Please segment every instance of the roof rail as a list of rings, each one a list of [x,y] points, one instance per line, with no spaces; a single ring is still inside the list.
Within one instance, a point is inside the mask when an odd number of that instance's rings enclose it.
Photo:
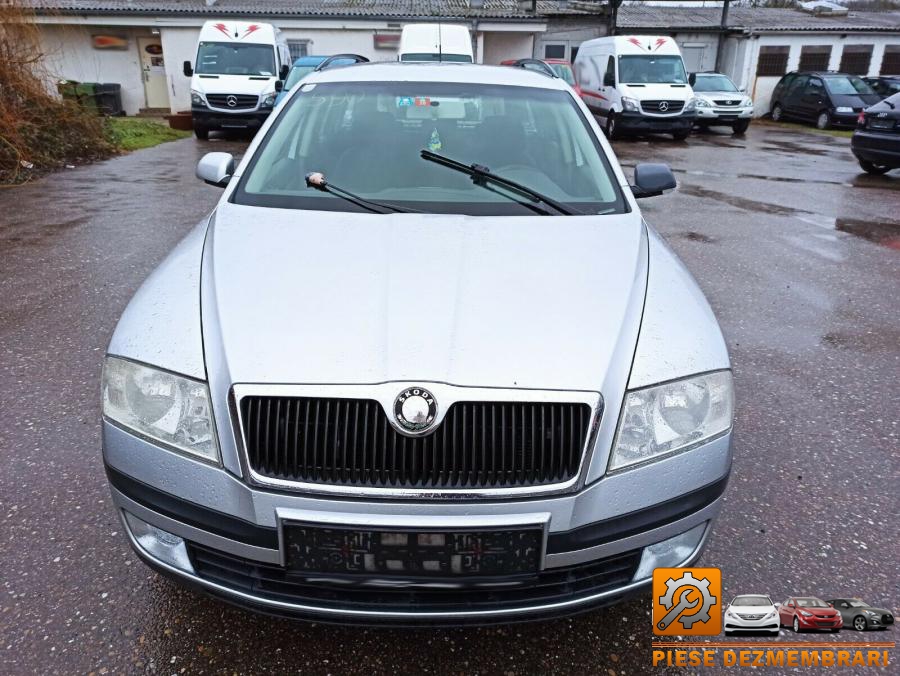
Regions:
[[[341,54],[333,55],[327,58],[315,67],[314,72],[318,72],[334,65],[352,65],[350,64],[338,64],[334,62],[339,61],[350,60],[355,64],[369,62],[369,59],[363,56],[356,54]]]
[[[548,64],[540,60],[532,58],[523,58],[516,61],[511,65],[515,67],[525,68],[539,72],[552,78],[557,78],[558,76]]]

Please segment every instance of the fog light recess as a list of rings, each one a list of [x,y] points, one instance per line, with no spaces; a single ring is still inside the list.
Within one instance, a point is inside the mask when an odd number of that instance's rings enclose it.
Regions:
[[[133,539],[141,549],[153,558],[189,573],[195,573],[186,549],[184,540],[180,537],[147,523],[124,510],[125,519]]]
[[[644,548],[640,564],[633,578],[636,581],[651,577],[655,568],[677,567],[685,563],[700,544],[709,522],[704,522],[685,532],[673,537]]]

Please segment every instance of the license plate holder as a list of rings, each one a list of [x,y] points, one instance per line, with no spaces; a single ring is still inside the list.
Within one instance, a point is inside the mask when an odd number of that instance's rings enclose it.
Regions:
[[[869,122],[870,127],[874,129],[893,129],[895,125],[895,120],[891,119],[870,119]]]
[[[306,575],[346,575],[363,577],[432,578],[500,577],[536,574],[540,568],[545,530],[539,526],[510,527],[498,529],[466,530],[435,528],[412,529],[408,528],[360,527],[337,525],[328,526],[286,522],[283,526],[286,565],[290,572]]]

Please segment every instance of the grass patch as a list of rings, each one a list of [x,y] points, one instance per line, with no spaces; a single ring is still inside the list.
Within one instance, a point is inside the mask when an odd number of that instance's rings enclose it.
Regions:
[[[851,138],[853,134],[853,130],[837,129],[829,129],[821,130],[815,127],[793,122],[775,122],[769,119],[754,120],[754,124],[761,124],[766,126],[806,132],[814,134],[825,135],[844,138]]]
[[[118,117],[107,118],[106,125],[106,133],[111,143],[121,150],[130,151],[152,147],[162,143],[189,137],[192,132],[172,129],[168,126],[152,120],[138,118]]]

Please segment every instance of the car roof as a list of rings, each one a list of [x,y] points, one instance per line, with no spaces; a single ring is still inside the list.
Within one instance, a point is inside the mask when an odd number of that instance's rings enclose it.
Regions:
[[[335,66],[310,74],[305,78],[304,83],[348,82],[395,82],[400,81],[423,82],[436,82],[517,86],[559,90],[566,90],[567,86],[562,79],[531,69],[449,62],[428,63],[418,62],[374,62],[344,66]]]

